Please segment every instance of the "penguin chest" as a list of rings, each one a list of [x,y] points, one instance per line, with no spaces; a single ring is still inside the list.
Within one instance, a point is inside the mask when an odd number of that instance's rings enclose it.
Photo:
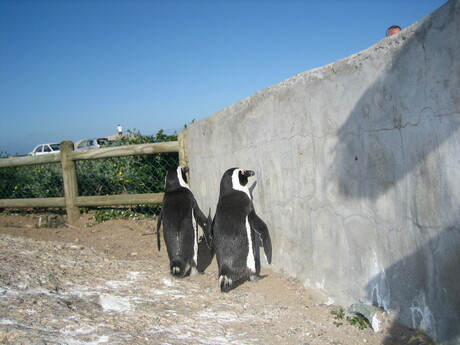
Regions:
[[[246,217],[245,220],[245,227],[248,245],[248,252],[246,260],[246,265],[249,270],[256,273],[256,269],[254,251],[252,237],[252,231],[249,222],[248,217]]]
[[[193,233],[193,259],[196,264],[198,263],[197,256],[198,258],[198,232],[197,225],[193,208],[191,210],[192,227]]]

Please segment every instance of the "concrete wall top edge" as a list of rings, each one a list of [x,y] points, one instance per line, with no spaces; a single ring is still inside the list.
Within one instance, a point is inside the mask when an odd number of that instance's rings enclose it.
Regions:
[[[205,119],[199,120],[189,126],[194,126],[204,120],[224,116],[235,111],[246,108],[249,104],[254,102],[258,99],[264,98],[268,95],[296,83],[300,83],[313,84],[320,83],[332,73],[337,74],[342,72],[346,72],[350,69],[357,68],[376,53],[379,55],[391,55],[403,47],[406,41],[413,37],[422,26],[427,25],[431,28],[441,29],[445,23],[445,19],[448,15],[453,16],[455,12],[459,12],[459,0],[450,0],[435,11],[404,29],[397,35],[382,38],[382,39],[366,49],[332,63],[302,72],[290,77],[276,84],[267,87],[243,99],[216,112]]]

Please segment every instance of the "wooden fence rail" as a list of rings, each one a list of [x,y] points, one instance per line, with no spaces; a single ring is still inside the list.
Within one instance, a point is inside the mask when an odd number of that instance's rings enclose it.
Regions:
[[[178,141],[122,146],[82,151],[73,151],[73,142],[64,140],[61,144],[60,153],[25,157],[12,157],[0,160],[0,168],[46,164],[51,163],[61,163],[64,189],[64,197],[42,198],[0,199],[0,208],[25,208],[48,207],[61,207],[66,209],[68,223],[72,224],[81,216],[79,207],[151,204],[161,204],[163,197],[163,193],[130,194],[103,196],[79,196],[75,161],[128,156],[179,152],[179,165],[187,165],[187,133],[185,129],[178,134]]]

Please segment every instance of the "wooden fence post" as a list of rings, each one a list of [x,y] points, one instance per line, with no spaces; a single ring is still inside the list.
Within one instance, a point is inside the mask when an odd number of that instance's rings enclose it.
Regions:
[[[179,154],[179,165],[182,166],[188,166],[188,131],[185,129],[178,133]]]
[[[76,199],[78,195],[78,187],[76,170],[76,166],[75,162],[69,159],[69,153],[73,151],[73,144],[70,140],[61,142],[60,151],[62,169],[63,177],[64,189],[65,201],[67,216],[67,220],[69,224],[73,224],[80,216],[80,210],[78,206],[76,206]]]

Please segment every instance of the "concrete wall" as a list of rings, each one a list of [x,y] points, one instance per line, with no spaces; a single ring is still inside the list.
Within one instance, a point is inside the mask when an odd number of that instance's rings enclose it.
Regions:
[[[332,64],[297,75],[189,126],[189,164],[191,171],[191,185],[201,207],[207,213],[210,207],[214,215],[218,197],[220,178],[225,170],[235,166],[255,170],[256,176],[253,193],[256,210],[269,227],[274,249],[273,269],[297,278],[308,286],[318,288],[344,306],[361,301],[378,305],[395,313],[400,321],[411,327],[423,329],[440,344],[460,344],[460,115],[460,0],[449,2],[432,14],[395,36],[386,38],[364,51]]]

